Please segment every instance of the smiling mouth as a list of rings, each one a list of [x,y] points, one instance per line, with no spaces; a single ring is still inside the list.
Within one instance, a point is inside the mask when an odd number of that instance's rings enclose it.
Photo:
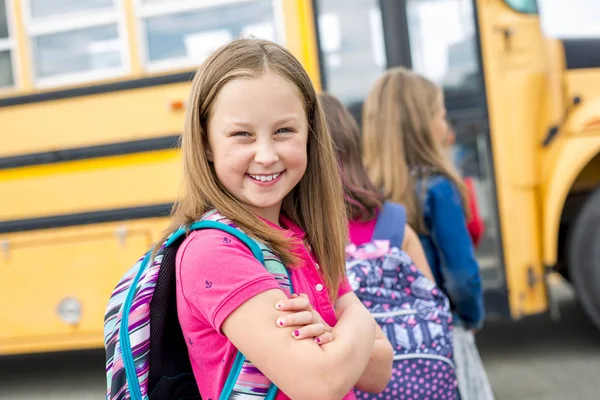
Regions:
[[[283,172],[284,171],[277,173],[269,175],[260,175],[248,174],[249,177],[254,180],[260,182],[269,182],[274,180],[278,178]]]

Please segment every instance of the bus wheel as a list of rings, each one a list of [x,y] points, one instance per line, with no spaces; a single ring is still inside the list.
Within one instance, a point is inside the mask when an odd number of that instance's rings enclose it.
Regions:
[[[589,195],[574,223],[568,242],[568,256],[569,276],[575,288],[576,292],[585,311],[596,327],[600,329],[600,187]]]

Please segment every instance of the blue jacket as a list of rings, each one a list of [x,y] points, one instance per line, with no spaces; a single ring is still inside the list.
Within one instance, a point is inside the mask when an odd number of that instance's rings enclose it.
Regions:
[[[432,175],[425,179],[416,182],[416,193],[421,202],[425,225],[429,233],[419,235],[420,239],[437,284],[448,296],[454,311],[456,323],[463,326],[467,329],[480,328],[484,319],[483,293],[478,263],[476,259],[473,245],[467,227],[467,223],[464,213],[460,193],[452,181],[441,175]]]

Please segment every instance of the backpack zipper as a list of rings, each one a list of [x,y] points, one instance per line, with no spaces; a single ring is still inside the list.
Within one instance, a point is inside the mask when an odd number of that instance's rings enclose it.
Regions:
[[[382,318],[398,316],[405,315],[413,315],[417,314],[417,311],[412,309],[400,309],[402,310],[389,311],[391,312],[371,313],[371,315],[375,318]]]
[[[416,354],[404,355],[394,355],[393,360],[395,361],[402,360],[417,359],[421,358],[442,361],[449,365],[451,368],[456,369],[455,364],[449,359],[445,357],[431,354],[415,353]]]

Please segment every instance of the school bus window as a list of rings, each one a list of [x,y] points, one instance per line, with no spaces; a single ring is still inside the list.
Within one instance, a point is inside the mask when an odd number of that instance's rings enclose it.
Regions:
[[[121,0],[30,0],[23,3],[28,10],[24,12],[27,31],[31,41],[35,81],[40,86],[50,86],[105,79],[125,74],[128,69],[126,31],[123,14],[119,12]]]
[[[29,0],[30,6],[30,14],[33,19],[36,19],[79,12],[92,11],[103,11],[116,8],[114,0],[79,0],[75,1],[71,0]]]
[[[14,81],[12,71],[12,59],[10,50],[0,51],[0,88],[10,87],[14,85]]]
[[[0,0],[0,88],[10,87],[14,86],[14,81],[13,54],[14,44],[11,37],[8,17],[6,0]]]
[[[443,86],[446,92],[473,92],[480,90],[479,65],[476,49],[475,34],[475,22],[471,0],[407,0],[407,13],[412,63],[413,69]],[[438,28],[444,25],[444,29]]]
[[[201,62],[218,47],[237,37],[253,36],[278,42],[283,42],[282,34],[277,28],[276,3],[281,0],[233,0],[216,2],[188,2],[169,0],[142,0],[137,14],[141,15],[141,31],[144,42],[143,47],[147,67],[153,70],[170,69],[193,66]]]
[[[381,14],[378,0],[322,0],[317,3],[320,50],[323,58],[321,62],[325,73],[324,79],[326,90],[334,94],[347,104],[362,102],[374,82],[380,75],[386,67],[386,61]]]
[[[516,11],[523,13],[529,13],[536,14],[538,11],[537,0],[504,0],[508,5]]]

